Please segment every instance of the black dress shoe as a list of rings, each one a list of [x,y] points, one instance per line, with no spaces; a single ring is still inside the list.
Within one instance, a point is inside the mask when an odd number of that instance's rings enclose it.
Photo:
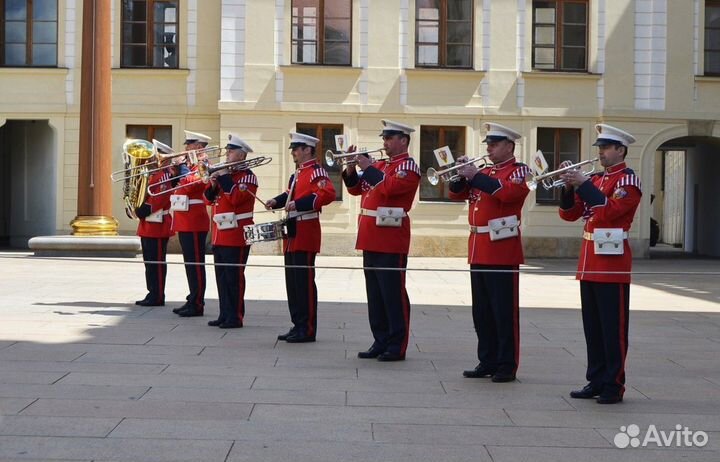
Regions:
[[[282,341],[286,341],[288,337],[293,336],[296,332],[295,328],[293,328],[284,334],[281,334],[277,336],[277,339]]]
[[[203,316],[203,310],[198,308],[193,307],[189,307],[187,308],[177,312],[178,316],[183,317],[192,317]]]
[[[494,368],[488,367],[480,363],[475,369],[471,370],[467,370],[463,371],[463,376],[467,378],[484,378],[493,376],[497,370]]]
[[[601,389],[592,385],[593,384],[588,384],[580,390],[575,390],[570,392],[570,397],[576,399],[591,399],[596,397],[600,395]]]
[[[172,312],[176,314],[180,313],[180,312],[185,310],[190,307],[189,306],[188,304],[185,304],[181,306],[173,309]]]
[[[287,337],[286,340],[287,343],[306,343],[315,342],[316,340],[315,336],[310,336],[302,332],[297,332],[292,335]]]
[[[164,301],[141,300],[140,300],[139,300],[135,302],[136,305],[141,306],[164,306]]]
[[[497,371],[492,377],[492,382],[498,383],[502,383],[511,382],[516,380],[516,375],[513,373],[509,372],[505,372]]]
[[[623,393],[609,393],[603,392],[597,397],[596,402],[599,404],[613,404],[618,403],[623,401]]]
[[[223,322],[218,325],[219,328],[224,329],[229,329],[242,328],[243,324],[240,322]]]
[[[357,353],[357,357],[361,359],[374,359],[381,355],[384,351],[383,349],[374,347],[372,347],[366,351],[359,352]]]
[[[213,327],[217,327],[221,325],[224,321],[219,319],[215,320],[208,321],[207,325]]]
[[[392,352],[386,351],[377,356],[377,360],[382,362],[399,361],[405,360],[405,355],[402,354],[398,352]]]

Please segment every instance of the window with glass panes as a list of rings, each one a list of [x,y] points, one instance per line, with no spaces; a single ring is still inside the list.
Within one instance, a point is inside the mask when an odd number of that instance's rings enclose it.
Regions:
[[[326,170],[335,188],[336,194],[335,201],[342,201],[342,192],[343,188],[342,175],[342,167],[336,163],[332,168],[325,163],[325,152],[328,150],[334,150],[335,146],[335,135],[341,135],[345,132],[342,124],[312,124],[304,123],[296,125],[296,132],[312,136],[320,140],[316,147],[316,159]]]
[[[461,156],[465,155],[465,147],[466,127],[454,126],[421,126],[420,133],[420,168],[421,172],[420,195],[420,200],[424,201],[449,202],[449,185],[442,181],[435,186],[431,185],[427,178],[427,169],[432,168],[439,169],[434,154],[435,149],[445,146],[450,148],[453,158],[456,159]]]
[[[538,70],[567,71],[587,71],[588,15],[588,0],[556,0],[554,1],[533,1],[533,35],[532,68]]]
[[[351,62],[352,10],[352,0],[292,0],[292,47],[291,51],[293,64],[313,64],[349,66]]]
[[[0,0],[0,66],[11,67],[57,67],[58,4],[57,0]]]
[[[704,69],[705,75],[720,76],[720,0],[706,0],[705,7],[705,18]]]
[[[172,126],[160,125],[126,125],[126,137],[130,139],[141,139],[149,141],[156,139],[172,147]],[[177,150],[181,151],[182,149]]]
[[[121,67],[130,68],[178,68],[178,22],[179,12],[178,8],[179,0],[122,0],[121,60]]]
[[[473,34],[473,0],[416,0],[416,21],[415,25],[416,33],[416,67],[463,68],[472,68]]]
[[[541,151],[548,164],[548,172],[558,169],[562,162],[567,160],[573,163],[579,162],[580,156],[581,129],[559,128],[537,128],[537,149]],[[539,183],[536,192],[536,203],[541,204],[559,204],[560,194],[560,189],[554,188],[547,190]]]

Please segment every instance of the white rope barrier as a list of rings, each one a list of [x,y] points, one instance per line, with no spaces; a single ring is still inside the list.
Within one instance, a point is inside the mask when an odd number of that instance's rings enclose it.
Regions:
[[[575,275],[578,270],[562,270],[524,267],[521,265],[519,269],[483,268],[478,269],[464,268],[426,268],[366,267],[361,266],[357,267],[324,265],[286,265],[256,264],[252,263],[242,264],[203,262],[146,261],[138,259],[124,259],[118,258],[114,259],[98,257],[61,257],[22,255],[15,256],[11,255],[0,255],[0,259],[26,259],[52,261],[66,261],[108,263],[141,264],[160,264],[176,266],[180,265],[187,266],[213,266],[278,269],[302,269],[313,268],[317,270],[386,271],[455,273],[518,273],[560,275]],[[636,271],[584,271],[583,274],[645,275],[701,276],[720,276],[720,271]],[[412,262],[412,256],[407,260]]]

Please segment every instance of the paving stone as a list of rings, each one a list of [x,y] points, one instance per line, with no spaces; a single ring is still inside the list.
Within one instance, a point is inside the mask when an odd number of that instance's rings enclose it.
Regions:
[[[0,420],[0,436],[50,436],[73,437],[104,437],[120,423],[121,418],[63,417],[56,417],[19,415],[21,416],[8,416]]]
[[[246,420],[250,415],[253,405],[246,403],[231,403],[227,402],[221,404],[210,402],[205,403],[182,401],[150,401],[146,400],[136,401],[97,400],[83,399],[40,399],[33,402],[22,411],[22,415],[112,418],[182,419],[187,420],[195,419],[206,420],[212,419],[219,420]]]
[[[185,461],[198,462],[196,461],[220,462],[225,461],[232,445],[231,441],[209,441],[182,439],[164,440],[140,438],[133,439],[111,438],[77,438],[55,437],[18,437],[0,436],[0,458],[32,458],[46,461],[53,460],[78,459],[97,460],[162,462]]]
[[[372,441],[371,423],[343,423],[335,422],[331,424],[316,422],[311,426],[301,421],[282,421],[278,422],[242,421],[196,420],[187,421],[178,419],[167,420],[153,419],[134,419],[130,418],[122,421],[108,436],[122,438],[145,438],[196,439],[248,441],[296,441],[300,442],[317,441],[333,442]]]

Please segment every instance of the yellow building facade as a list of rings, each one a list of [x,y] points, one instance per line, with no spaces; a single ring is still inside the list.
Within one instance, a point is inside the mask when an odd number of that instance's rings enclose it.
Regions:
[[[231,131],[246,140],[257,154],[273,158],[271,164],[256,169],[262,199],[280,194],[294,168],[288,151],[289,132],[298,130],[323,135],[323,150],[334,147],[325,135],[344,133],[352,144],[372,150],[380,147],[380,119],[392,119],[416,128],[410,152],[424,171],[433,166],[431,148],[452,144],[453,154],[483,155],[483,123],[490,121],[509,126],[524,135],[515,149],[518,160],[529,164],[531,154],[542,149],[552,166],[564,159],[585,160],[594,157],[595,123],[610,123],[634,134],[638,141],[630,147],[627,162],[641,177],[644,194],[630,236],[635,256],[649,255],[652,217],[660,223],[661,233],[674,226],[680,234],[667,235],[668,244],[703,255],[720,255],[713,231],[720,223],[720,208],[715,203],[720,184],[709,176],[720,168],[720,85],[715,52],[716,2],[701,0],[563,0],[538,2],[531,0],[176,0],[165,16],[172,46],[155,45],[173,65],[127,65],[133,40],[128,1],[112,0],[112,76],[113,130],[114,162],[114,170],[122,168],[120,154],[125,138],[139,129],[163,134],[174,147],[181,150],[184,130],[206,133],[222,146]],[[4,171],[0,220],[0,237],[9,245],[22,247],[33,234],[66,234],[76,214],[82,0],[57,0],[57,64],[49,67],[0,66],[0,152]],[[467,204],[450,202],[424,181],[411,215],[413,232],[411,255],[460,257],[467,252]],[[561,222],[552,190],[529,194],[523,212],[523,239],[527,257],[575,256],[579,247],[582,224]],[[323,210],[323,254],[353,255],[359,200],[343,191],[340,199]],[[123,234],[133,234],[136,225],[124,215],[120,183],[115,188],[114,212]],[[255,246],[258,253],[278,252],[277,242]],[[257,213],[255,222],[276,220],[275,215]],[[668,158],[683,160],[668,169]],[[681,204],[668,198],[682,195]]]

